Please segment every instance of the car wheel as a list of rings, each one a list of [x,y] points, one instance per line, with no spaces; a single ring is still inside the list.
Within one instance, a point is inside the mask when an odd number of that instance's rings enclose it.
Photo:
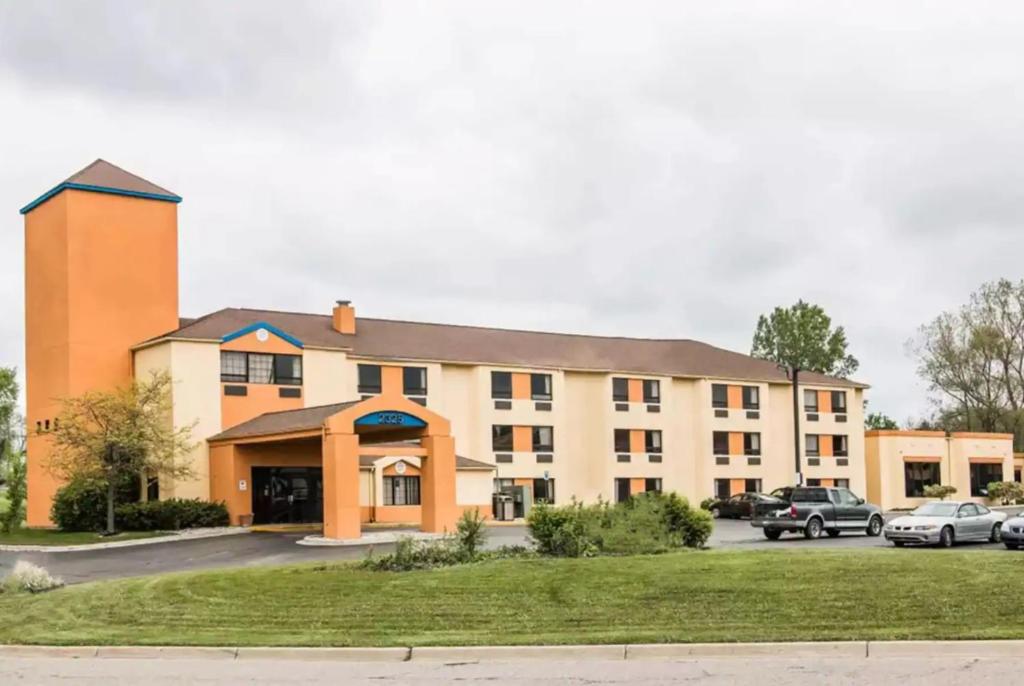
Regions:
[[[781,537],[782,531],[779,529],[769,529],[767,528],[763,530],[765,536],[770,540],[777,540]]]
[[[1004,542],[1005,547],[1009,550],[1017,550],[1019,546],[1017,544],[1008,542]]]
[[[948,548],[952,547],[955,541],[954,531],[953,531],[952,527],[947,526],[941,530],[939,540],[939,547]]]
[[[893,541],[893,545],[898,548],[901,548],[905,546],[905,542],[901,541]]]
[[[713,519],[717,519],[721,517],[721,512],[719,508],[715,507],[710,510],[711,515]]]
[[[827,532],[828,536],[833,538],[838,537],[841,533],[839,529],[829,529],[825,531]]]
[[[883,525],[882,518],[876,515],[870,519],[866,532],[868,536],[878,537],[882,533]]]
[[[992,529],[991,534],[989,540],[993,543],[998,543],[1002,541],[1001,528],[1000,524],[995,524]]]
[[[823,528],[820,520],[816,518],[811,518],[805,526],[804,533],[805,538],[810,539],[816,539],[820,537]]]

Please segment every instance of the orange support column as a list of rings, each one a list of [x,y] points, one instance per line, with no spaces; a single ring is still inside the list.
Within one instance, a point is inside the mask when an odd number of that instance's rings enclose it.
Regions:
[[[324,436],[322,449],[324,534],[325,538],[344,539],[359,538],[361,534],[361,520],[359,482],[359,437],[354,434],[336,434],[328,433]]]
[[[447,531],[454,531],[460,512],[456,504],[455,486],[456,476],[456,466],[454,440],[451,436],[426,436],[421,442],[427,453],[421,468],[421,492],[422,514],[421,529],[426,532],[439,533]]]

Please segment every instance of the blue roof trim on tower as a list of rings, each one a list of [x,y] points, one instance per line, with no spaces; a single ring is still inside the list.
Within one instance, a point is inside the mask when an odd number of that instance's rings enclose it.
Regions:
[[[45,202],[65,189],[78,190],[142,198],[178,203],[182,201],[182,197],[171,194],[160,194],[152,193],[70,182],[63,182],[19,210],[20,214],[25,214]]]
[[[246,335],[260,329],[264,329],[293,345],[300,348],[304,348],[303,342],[278,328],[268,323],[260,321],[249,325],[232,333],[225,335],[221,340],[222,344]]]

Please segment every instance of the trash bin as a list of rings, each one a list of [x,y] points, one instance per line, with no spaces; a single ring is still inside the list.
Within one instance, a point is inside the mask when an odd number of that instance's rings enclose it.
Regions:
[[[239,525],[243,527],[251,527],[253,523],[254,514],[243,514],[239,516]]]
[[[514,506],[512,497],[506,494],[495,494],[493,503],[494,517],[496,521],[512,521],[514,518]]]

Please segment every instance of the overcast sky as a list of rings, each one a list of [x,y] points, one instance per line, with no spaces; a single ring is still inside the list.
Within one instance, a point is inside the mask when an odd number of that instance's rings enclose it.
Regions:
[[[0,255],[0,364],[23,364],[23,221],[17,209],[99,156],[184,196],[179,212],[181,314],[192,317],[229,305],[328,313],[335,298],[352,299],[363,316],[649,337],[687,337],[747,353],[758,314],[801,298],[820,304],[848,333],[872,406],[901,420],[927,411],[926,392],[904,347],[919,325],[960,304],[982,282],[998,277],[1021,278],[1024,249],[1024,10],[1016,3],[571,2],[358,3],[22,2],[1,0],[0,13]]]

